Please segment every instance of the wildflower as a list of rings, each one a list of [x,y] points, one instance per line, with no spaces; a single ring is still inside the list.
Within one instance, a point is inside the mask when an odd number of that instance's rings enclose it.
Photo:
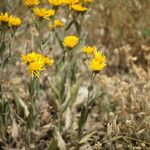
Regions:
[[[45,65],[49,65],[50,67],[54,62],[54,60],[52,59],[47,58],[49,57],[44,57],[44,61]]]
[[[48,58],[42,55],[35,52],[32,52],[26,55],[22,55],[22,59],[23,63],[25,63],[29,64],[36,61],[40,59],[44,60],[44,63],[48,65],[49,65],[53,64],[53,60],[51,60]]]
[[[96,49],[94,49],[93,54],[94,54],[94,58],[97,60],[100,60],[103,55],[101,51],[99,51]]]
[[[80,39],[76,36],[68,36],[64,38],[64,46],[68,48],[72,48],[76,46],[78,44],[79,40]]]
[[[50,66],[54,63],[53,59],[49,59],[49,58],[44,56],[44,55],[36,53],[37,52],[32,52],[26,55],[22,55],[22,63],[26,63],[27,65],[27,69],[30,75],[34,75],[35,77],[39,77],[41,72],[42,71],[46,69],[46,66]]]
[[[35,15],[36,16],[40,18],[43,18],[48,19],[48,17],[53,16],[55,14],[55,10],[51,9],[39,8],[34,8],[33,11]]]
[[[50,4],[54,6],[58,6],[62,5],[62,0],[48,0]]]
[[[9,16],[7,12],[5,14],[3,13],[0,14],[0,22],[4,23],[8,23],[9,19]]]
[[[102,70],[106,65],[106,56],[104,55],[99,51],[95,51],[94,56],[94,58],[93,59],[89,61],[89,66],[90,70],[95,71],[93,72],[98,72]]]
[[[55,28],[59,27],[63,27],[64,25],[65,24],[61,21],[57,19],[58,20],[54,20],[54,23],[49,25],[49,27],[53,30]]]
[[[87,8],[83,6],[79,3],[71,5],[71,8],[76,11],[83,12],[87,10]]]
[[[47,14],[49,17],[55,15],[55,10],[51,9],[50,9],[48,11],[47,9]]]
[[[37,77],[41,76],[40,75],[40,71],[41,71],[45,70],[43,61],[38,60],[38,61],[30,63],[28,66],[28,69],[27,69],[30,75],[31,74],[32,74],[36,76]]]
[[[20,25],[21,23],[21,19],[19,17],[15,17],[11,16],[10,15],[9,20],[8,22],[9,26],[13,26],[16,27]]]
[[[73,5],[74,4],[79,3],[79,0],[62,0],[63,2],[63,4]]]
[[[37,60],[40,58],[40,54],[33,52],[30,53],[26,55],[22,55],[22,59],[23,63],[27,63],[28,64]]]
[[[29,7],[36,5],[37,5],[41,2],[38,0],[24,0],[24,4]]]
[[[94,46],[90,47],[92,46],[85,46],[82,48],[83,52],[85,52],[87,54],[91,54],[96,50],[98,49]]]

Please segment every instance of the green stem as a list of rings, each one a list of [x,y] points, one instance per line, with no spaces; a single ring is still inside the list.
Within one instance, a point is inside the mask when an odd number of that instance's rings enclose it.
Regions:
[[[96,74],[94,73],[92,73],[91,78],[91,82],[88,88],[88,94],[87,101],[86,105],[87,103],[86,107],[86,109],[89,105],[91,98],[91,94],[93,90],[94,81],[96,76]]]
[[[95,80],[96,74],[94,73],[92,73],[91,78],[91,82],[88,88],[88,94],[86,103],[85,107],[83,104],[82,108],[81,113],[79,120],[78,136],[78,141],[80,141],[83,135],[83,132],[84,126],[87,120],[89,112],[89,107],[91,103],[90,104],[91,100],[91,94],[93,90],[94,78]],[[80,145],[78,142],[77,148],[79,149]]]
[[[31,136],[33,132],[36,128],[37,112],[37,102],[38,98],[39,88],[38,78],[37,78],[33,76],[32,75],[31,81],[29,86],[29,90],[31,103],[29,106],[29,112],[30,112],[28,117],[27,120],[27,134],[28,142],[31,143],[32,141],[32,140]]]
[[[1,41],[0,54],[0,98],[2,101],[3,97],[3,80],[2,82],[3,78],[3,70],[4,72],[3,67],[3,53],[5,49],[5,45],[4,47],[2,46],[6,44],[4,43],[5,39],[5,32],[6,34],[5,30],[2,30],[1,33]]]

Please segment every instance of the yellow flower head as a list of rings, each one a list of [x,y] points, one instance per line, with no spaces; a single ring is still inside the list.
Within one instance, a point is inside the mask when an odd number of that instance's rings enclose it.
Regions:
[[[21,19],[19,17],[15,17],[11,16],[10,15],[8,23],[10,27],[11,26],[17,27],[17,26],[21,25]]]
[[[82,48],[83,52],[85,52],[87,54],[91,54],[98,49],[94,46],[90,47],[92,46],[85,46]]]
[[[95,48],[93,52],[94,55],[94,59],[99,60],[101,59],[103,55],[101,51],[99,51],[96,49]]]
[[[68,36],[64,38],[64,46],[68,48],[72,48],[76,46],[78,44],[79,40],[80,39],[76,36]]]
[[[8,23],[9,19],[9,17],[8,13],[3,14],[5,13],[1,13],[0,16],[0,22],[7,23]]]
[[[41,71],[45,70],[43,61],[39,60],[35,62],[33,62],[29,64],[27,69],[30,75],[31,74],[32,76],[32,74],[37,77],[40,77],[40,71]]]
[[[83,12],[87,10],[87,8],[83,6],[79,3],[71,5],[71,8],[76,11]]]
[[[58,6],[62,5],[62,0],[48,0],[50,4],[54,6]]]
[[[44,57],[44,61],[45,65],[49,65],[50,67],[54,62],[54,60],[52,59],[47,58],[49,57]]]
[[[41,2],[38,0],[24,0],[24,4],[29,7],[36,5],[37,5]]]
[[[49,9],[48,11],[47,9],[47,13],[49,17],[52,16],[56,15],[55,14],[55,10],[53,9]]]
[[[52,30],[58,27],[63,27],[64,25],[65,24],[61,21],[57,19],[58,20],[54,20],[54,23],[49,25],[49,26]]]
[[[62,0],[63,2],[63,4],[72,5],[80,2],[78,1],[80,0]]]
[[[49,17],[54,15],[55,14],[55,10],[51,9],[39,8],[34,8],[33,11],[35,15],[36,16],[40,18],[50,19],[49,18]]]
[[[57,19],[57,20],[54,21],[55,28],[56,27],[60,27],[64,26],[64,23],[61,21]]]
[[[27,64],[27,69],[29,73],[30,74],[35,76],[38,77],[40,76],[40,72],[46,69],[46,66],[50,65],[48,66],[50,66],[54,63],[53,59],[49,59],[49,58],[44,56],[44,55],[36,53],[37,52],[32,52],[26,55],[22,55],[22,62]]]
[[[99,51],[98,51],[94,53],[94,58],[93,59],[89,61],[89,66],[90,70],[95,71],[93,72],[98,72],[102,70],[106,65],[106,56],[104,55]]]
[[[42,55],[35,52],[32,52],[26,55],[22,55],[22,59],[23,63],[27,63],[28,64],[32,62],[37,61],[41,56]]]

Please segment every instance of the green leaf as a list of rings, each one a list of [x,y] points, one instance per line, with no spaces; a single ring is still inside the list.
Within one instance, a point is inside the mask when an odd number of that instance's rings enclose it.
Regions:
[[[149,37],[150,35],[150,29],[144,29],[142,32],[144,36],[145,36]]]
[[[74,101],[75,101],[80,87],[81,83],[81,81],[78,81],[77,83],[72,86],[71,91],[71,103],[73,106]]]
[[[2,64],[3,69],[5,67],[6,67],[9,61],[10,56],[6,57]]]
[[[75,17],[74,20],[74,24],[78,34],[80,35],[81,31],[81,27],[77,20],[76,19]]]
[[[60,38],[56,30],[55,29],[54,33],[57,40],[61,49],[64,50],[65,49],[63,43],[62,39]]]
[[[16,54],[11,55],[9,54],[5,59],[2,64],[3,69],[4,68],[9,64],[14,64],[15,63],[17,58],[18,58]]]
[[[65,101],[65,102],[61,105],[60,110],[61,115],[64,111],[65,113],[65,111],[69,105],[70,101],[70,91],[68,91]]]
[[[85,110],[85,106],[82,106],[81,110],[81,114],[79,120],[79,127],[82,126],[80,125],[84,123]]]
[[[83,144],[88,141],[95,132],[91,132],[93,133],[90,133],[84,136],[79,142],[79,144]]]
[[[27,124],[28,128],[32,130],[33,129],[35,129],[36,123],[36,117],[37,115],[35,111],[35,107],[31,104],[28,108],[29,112],[29,114],[27,118]]]
[[[58,141],[56,139],[52,139],[49,145],[49,146],[48,150],[58,150]]]
[[[6,45],[5,47],[5,42],[1,42],[3,43],[0,43],[0,53],[3,53],[5,49]]]
[[[28,117],[29,113],[28,107],[27,106],[24,102],[24,100],[23,102],[21,98],[20,98],[15,90],[11,91],[13,92],[15,99],[16,105],[17,105],[19,109],[20,106],[23,110],[26,117]]]
[[[71,21],[70,22],[65,29],[65,30],[69,30],[74,22],[74,19]]]

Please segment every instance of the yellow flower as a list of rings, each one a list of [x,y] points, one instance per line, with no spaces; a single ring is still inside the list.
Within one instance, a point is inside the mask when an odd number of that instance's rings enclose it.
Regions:
[[[55,10],[51,9],[39,8],[34,8],[33,11],[35,15],[36,16],[40,18],[43,18],[48,19],[49,17],[54,15],[55,14]]]
[[[79,40],[80,39],[76,36],[68,36],[64,38],[64,46],[68,48],[72,48],[76,46],[78,44]]]
[[[55,28],[59,27],[63,27],[64,25],[65,24],[61,21],[57,19],[58,20],[54,20],[54,23],[49,25],[49,27],[53,30]]]
[[[79,0],[62,0],[63,2],[63,4],[73,5],[74,4],[79,3]]]
[[[54,62],[54,60],[52,59],[47,58],[49,57],[45,57],[44,60],[45,65],[47,65],[51,66]]]
[[[36,5],[37,5],[41,2],[38,0],[24,0],[24,4],[29,7]]]
[[[35,76],[38,77],[40,76],[40,72],[46,69],[46,66],[49,66],[47,65],[51,66],[54,62],[54,60],[53,59],[49,59],[49,58],[44,56],[44,55],[36,53],[37,52],[32,52],[26,55],[22,55],[22,63],[26,63],[27,65],[27,69],[29,73],[30,74]]]
[[[27,63],[28,64],[32,62],[37,61],[40,57],[41,55],[35,52],[32,52],[26,55],[22,55],[22,59],[23,63]]]
[[[56,27],[60,27],[64,26],[64,23],[61,21],[57,19],[57,20],[54,21],[54,26]]]
[[[54,6],[58,6],[62,5],[62,0],[48,0],[50,4]]]
[[[55,62],[47,57],[45,57],[45,56],[35,52],[32,52],[26,55],[22,55],[22,59],[23,63],[31,64],[30,63],[43,59],[41,60],[43,60],[45,64],[50,65],[54,63],[52,62]]]
[[[55,10],[53,9],[49,9],[48,11],[47,9],[47,14],[50,18],[50,16],[54,16],[55,14]]]
[[[38,61],[30,63],[28,66],[28,69],[27,69],[30,75],[32,75],[32,74],[36,77],[40,77],[40,72],[44,70],[45,70],[43,61],[38,60]]]
[[[3,14],[2,12],[0,15],[0,22],[7,23],[8,23],[9,26],[15,26],[16,27],[20,25],[21,23],[21,19],[19,17],[15,17],[11,15],[10,17],[8,14],[8,13]]]
[[[96,50],[98,49],[94,46],[90,47],[92,46],[85,46],[82,48],[83,52],[85,52],[87,54],[91,54]]]
[[[0,16],[0,22],[7,23],[8,23],[9,19],[9,17],[8,13],[3,14],[5,13],[1,13]]]
[[[94,58],[93,59],[89,61],[89,66],[90,70],[95,71],[93,72],[98,72],[102,70],[106,65],[106,56],[104,55],[99,51],[98,51],[94,54]]]
[[[19,17],[15,17],[11,16],[10,15],[9,20],[8,22],[9,26],[13,26],[17,27],[17,26],[21,25],[21,19]]]
[[[94,55],[94,59],[99,60],[101,59],[103,55],[101,51],[99,51],[96,49],[95,48],[93,52]]]
[[[71,5],[71,8],[76,11],[82,12],[87,10],[87,8],[83,6],[79,3],[77,4],[75,4]]]

